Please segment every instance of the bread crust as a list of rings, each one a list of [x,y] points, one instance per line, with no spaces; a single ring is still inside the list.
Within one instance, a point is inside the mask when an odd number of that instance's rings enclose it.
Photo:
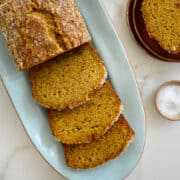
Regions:
[[[13,56],[18,69],[21,70],[25,70],[51,59],[56,56],[64,53],[85,43],[90,41],[91,39],[87,29],[84,21],[80,13],[74,0],[9,0],[3,1],[0,5],[0,28],[2,31],[7,45],[10,52]]]
[[[118,121],[115,123],[113,129],[118,123],[125,126],[128,130],[129,135],[129,139],[127,140],[126,144],[122,145],[124,146],[122,147],[115,153],[110,156],[112,157],[102,160],[98,164],[84,165],[79,166],[74,162],[73,162],[70,160],[68,155],[70,150],[69,151],[69,146],[79,146],[77,145],[71,145],[63,144],[63,146],[66,162],[69,167],[76,169],[87,169],[94,168],[107,162],[114,159],[119,156],[127,149],[129,145],[133,140],[135,133],[126,120],[123,115],[121,115]],[[106,134],[111,133],[109,130],[104,136],[106,136]],[[101,140],[100,138],[99,141]],[[98,140],[97,141],[98,143]]]

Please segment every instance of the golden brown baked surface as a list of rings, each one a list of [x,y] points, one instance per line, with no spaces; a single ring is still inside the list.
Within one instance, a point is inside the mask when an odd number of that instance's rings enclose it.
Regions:
[[[99,56],[96,52],[94,48],[89,44],[85,44],[77,49],[62,56],[59,56],[53,60],[44,63],[34,67],[30,69],[30,77],[32,88],[32,94],[35,100],[40,104],[48,108],[58,109],[59,110],[67,108],[73,108],[82,104],[89,100],[89,94],[93,92],[97,89],[101,87],[104,83],[106,79],[107,75],[106,69],[101,60]]]
[[[170,53],[179,53],[180,51],[180,1],[178,0],[143,0],[141,9],[143,17],[146,27],[148,33],[151,38],[156,39],[162,48]]]
[[[103,87],[99,90],[94,93],[90,96],[90,100],[87,103],[72,110],[61,111],[53,110],[48,110],[48,115],[50,126],[52,130],[53,136],[54,134],[56,140],[68,144],[73,144],[88,143],[93,140],[95,140],[101,137],[118,119],[122,110],[122,104],[119,98],[114,90],[108,81],[107,81]]]
[[[72,145],[63,145],[67,165],[73,168],[78,169],[83,169],[92,168],[102,164],[108,161],[109,160],[113,159],[120,155],[128,146],[129,144],[132,140],[134,136],[134,132],[131,128],[128,123],[124,118],[122,115],[119,119],[111,129],[100,139],[92,142],[88,144]]]
[[[41,63],[63,53],[68,51],[85,43],[90,41],[90,36],[88,32],[85,24],[82,18],[74,0],[7,0],[0,3],[0,28],[2,31],[9,49],[13,56],[19,70],[23,70],[28,69],[33,66]]]

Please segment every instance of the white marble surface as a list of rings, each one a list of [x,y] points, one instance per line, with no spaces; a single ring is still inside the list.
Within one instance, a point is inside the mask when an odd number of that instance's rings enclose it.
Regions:
[[[109,13],[123,43],[130,61],[134,69],[142,96],[146,113],[146,120],[147,132],[145,149],[141,160],[135,170],[125,179],[130,180],[179,180],[180,178],[180,133],[180,122],[171,122],[164,119],[156,112],[154,104],[154,96],[157,89],[160,85],[162,83],[169,80],[180,79],[180,64],[174,63],[169,63],[158,61],[146,54],[136,43],[133,39],[128,29],[126,22],[126,9],[127,1],[121,0],[102,0]],[[0,162],[0,180],[12,180],[10,179],[19,180],[63,180],[63,178],[52,169],[42,158],[32,144],[24,131],[1,82],[0,83]]]

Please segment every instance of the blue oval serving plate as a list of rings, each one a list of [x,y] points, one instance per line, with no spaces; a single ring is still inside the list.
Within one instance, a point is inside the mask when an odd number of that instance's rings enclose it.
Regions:
[[[77,0],[77,2],[81,12],[85,19],[90,32],[95,46],[99,52],[108,70],[109,78],[124,104],[124,114],[130,124],[136,133],[134,140],[129,147],[120,157],[94,169],[86,170],[75,170],[67,167],[65,161],[63,150],[61,144],[55,141],[50,130],[47,117],[44,109],[34,102],[31,95],[31,90],[29,81],[28,72],[18,72],[15,67],[13,62],[8,52],[2,37],[0,33],[0,74],[9,95],[17,113],[27,133],[38,150],[51,166],[59,172],[63,176],[69,179],[76,180],[90,180],[94,179],[101,180],[120,180],[127,176],[134,168],[140,159],[142,154],[145,140],[145,115],[141,99],[134,76],[120,41],[114,29],[99,0]]]

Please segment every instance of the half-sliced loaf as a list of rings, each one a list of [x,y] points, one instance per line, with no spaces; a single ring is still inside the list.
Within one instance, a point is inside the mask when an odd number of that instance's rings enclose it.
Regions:
[[[94,141],[88,144],[72,145],[63,145],[64,147],[65,156],[67,165],[73,168],[79,169],[83,169],[92,168],[102,164],[109,160],[113,159],[120,155],[128,146],[129,144],[132,140],[134,136],[134,132],[128,124],[126,120],[125,120],[123,116],[122,115],[119,119],[111,129],[100,139],[96,141]]]
[[[30,77],[32,88],[32,94],[35,100],[40,104],[48,108],[58,109],[59,110],[67,108],[73,109],[75,107],[84,103],[89,100],[89,94],[93,92],[96,89],[100,88],[104,83],[106,79],[107,75],[106,69],[101,60],[95,49],[89,44],[85,44],[79,48],[62,56],[60,56],[52,60],[34,67],[30,71]]]
[[[90,42],[91,39],[87,29],[84,21],[79,11],[75,0],[4,0],[0,0],[0,29],[1,29],[8,47],[13,56],[18,69],[21,70],[25,70],[51,59],[56,56],[64,53],[81,45],[85,43]]]
[[[122,111],[122,106],[121,102],[119,98],[113,89],[109,82],[106,82],[104,86],[99,90],[90,96],[90,100],[87,103],[72,110],[59,111],[55,110],[48,110],[48,116],[53,135],[54,135],[57,141],[68,144],[74,144],[87,143],[97,139],[101,137],[112,125],[116,121],[117,121]]]

